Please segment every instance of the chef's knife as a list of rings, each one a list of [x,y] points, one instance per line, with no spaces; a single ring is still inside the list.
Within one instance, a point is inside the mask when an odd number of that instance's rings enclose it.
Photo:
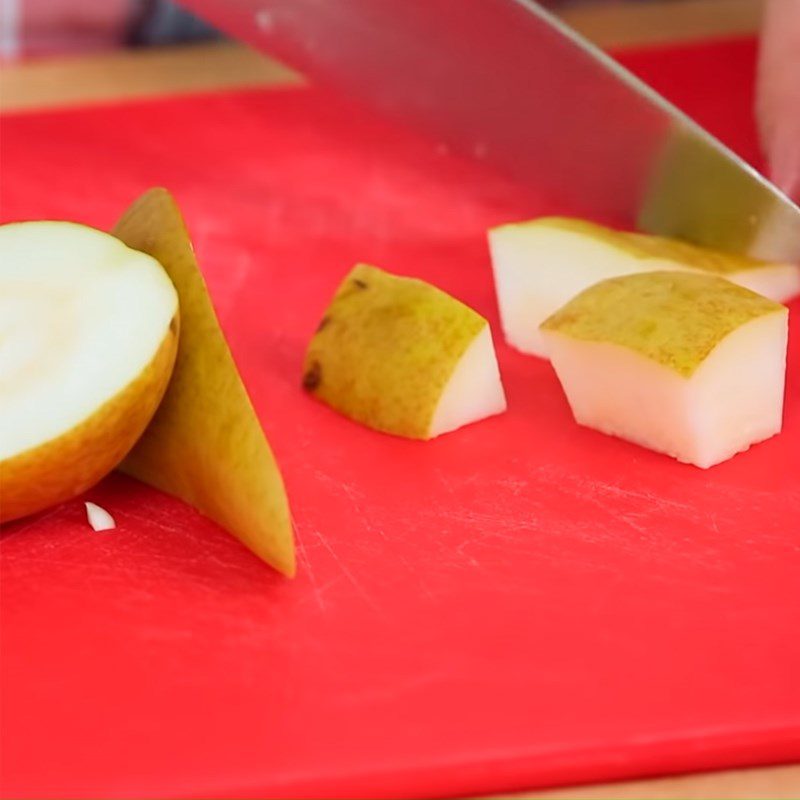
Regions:
[[[679,236],[699,243],[780,260],[800,260],[800,208],[722,144],[624,68],[531,0],[185,0],[188,5],[222,28],[287,61],[315,81],[332,84],[390,114],[423,129],[458,151],[480,158],[589,216],[616,220],[656,233]]]

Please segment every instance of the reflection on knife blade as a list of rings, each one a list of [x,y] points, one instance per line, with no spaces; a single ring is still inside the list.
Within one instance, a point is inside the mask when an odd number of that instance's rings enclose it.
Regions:
[[[738,252],[776,260],[800,260],[800,209],[755,171],[686,116],[610,58],[531,0],[335,0],[189,0],[188,4],[220,26],[286,60],[316,80],[337,86],[384,112],[425,130],[461,152],[480,158],[583,214]]]

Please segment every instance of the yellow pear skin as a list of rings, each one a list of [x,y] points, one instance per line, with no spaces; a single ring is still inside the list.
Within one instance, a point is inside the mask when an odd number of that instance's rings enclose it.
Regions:
[[[748,270],[770,269],[774,267],[774,263],[750,257],[699,246],[677,239],[629,231],[619,231],[582,219],[566,217],[545,217],[531,223],[578,233],[617,248],[629,255],[645,261],[653,259],[673,261],[688,268],[729,277]]]
[[[603,342],[624,347],[676,372],[686,378],[691,377],[723,339],[748,322],[769,314],[786,314],[785,307],[737,285],[712,276],[689,273],[653,272],[608,279],[584,291],[544,322],[540,329],[587,342]]]
[[[188,503],[226,529],[262,559],[287,576],[295,575],[295,552],[289,507],[282,477],[249,398],[216,317],[207,289],[197,264],[187,229],[175,200],[166,190],[158,188],[146,192],[127,210],[112,232],[128,245],[155,257],[164,267],[178,291],[182,318],[182,332],[173,375],[163,400],[148,430],[122,465],[123,471]]]

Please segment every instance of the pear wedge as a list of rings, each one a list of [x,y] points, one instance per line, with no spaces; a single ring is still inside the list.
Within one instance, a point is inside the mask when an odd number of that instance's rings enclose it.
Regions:
[[[309,345],[305,359],[303,385],[306,390],[346,416],[376,430],[415,439],[430,439],[506,409],[506,403],[488,322],[470,308],[431,285],[416,279],[394,276],[375,267],[361,264],[355,267],[340,286]]]
[[[266,562],[290,577],[295,571],[295,556],[289,508],[282,477],[220,328],[178,206],[165,189],[152,189],[135,201],[116,225],[112,233],[129,246],[148,254],[161,263],[178,291],[182,317],[182,333],[173,375],[163,401],[146,432],[121,467],[126,473],[185,501],[221,525]]]
[[[781,431],[786,365],[788,308],[716,276],[687,272],[650,272],[606,280],[588,288],[547,320],[541,327],[556,372],[578,423],[625,439],[706,469]]]
[[[718,275],[778,302],[786,302],[800,293],[800,266],[786,263],[772,263],[698,247],[676,240],[636,233],[616,231],[584,220],[558,217],[546,217],[527,222],[504,225],[490,230],[488,236],[501,319],[507,342],[520,351],[546,358],[546,349],[538,328],[545,319],[576,295],[598,281],[627,274],[665,270],[688,270]]]
[[[0,226],[0,522],[16,519],[75,497],[99,481],[123,459],[149,423],[163,395],[173,367],[178,341],[179,314],[177,292],[157,260],[129,248],[109,234],[75,223],[46,221],[13,223]]]

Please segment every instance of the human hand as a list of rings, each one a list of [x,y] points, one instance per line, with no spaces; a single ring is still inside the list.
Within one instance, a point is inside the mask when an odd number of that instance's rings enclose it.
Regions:
[[[800,201],[800,0],[766,0],[760,47],[756,110],[762,143],[767,159],[770,177],[777,185],[795,199]]]

